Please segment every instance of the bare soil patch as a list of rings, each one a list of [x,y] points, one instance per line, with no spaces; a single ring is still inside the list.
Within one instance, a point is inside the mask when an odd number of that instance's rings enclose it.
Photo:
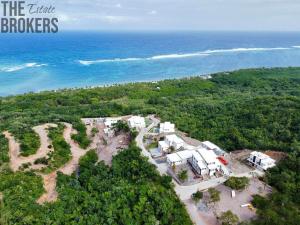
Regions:
[[[197,211],[200,213],[198,214],[207,221],[207,224],[215,225],[219,224],[214,214],[220,215],[223,212],[230,210],[239,217],[240,221],[246,221],[256,217],[255,208],[253,211],[247,207],[241,207],[241,205],[251,203],[252,199],[252,195],[258,194],[264,196],[270,193],[271,191],[270,187],[265,184],[259,180],[255,178],[256,179],[251,179],[250,184],[244,191],[235,191],[236,195],[233,199],[231,196],[231,188],[227,187],[224,185],[219,185],[216,189],[220,191],[220,201],[214,207],[210,206],[204,210],[202,202],[197,207],[202,209]],[[208,198],[208,193],[205,191],[203,202]]]
[[[277,162],[285,158],[286,156],[287,158],[287,154],[283,152],[277,151],[273,151],[269,150],[265,152],[264,153],[269,156],[273,159],[277,161]]]
[[[96,126],[99,131],[98,135],[99,137],[98,141],[96,144],[97,153],[100,161],[104,161],[105,164],[111,166],[113,156],[115,156],[119,152],[124,149],[128,147],[129,143],[129,138],[130,138],[128,133],[120,133],[112,137],[108,137],[108,136],[104,134],[104,130],[105,126],[103,123],[98,123]]]

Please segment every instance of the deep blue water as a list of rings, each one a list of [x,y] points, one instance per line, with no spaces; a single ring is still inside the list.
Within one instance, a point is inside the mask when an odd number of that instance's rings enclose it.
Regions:
[[[137,33],[63,32],[65,33],[43,35],[39,34],[32,35],[0,35],[0,96],[24,93],[32,91],[52,90],[60,88],[92,86],[137,81],[147,81],[206,74],[243,68],[300,66],[300,33],[251,33],[223,32],[149,33]]]

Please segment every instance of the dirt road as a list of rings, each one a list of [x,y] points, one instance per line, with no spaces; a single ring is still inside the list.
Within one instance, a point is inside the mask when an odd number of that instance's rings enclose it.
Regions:
[[[40,204],[42,204],[46,202],[53,202],[57,200],[58,194],[56,190],[56,183],[57,173],[58,171],[64,173],[62,174],[71,175],[78,168],[79,164],[79,159],[87,153],[87,150],[84,150],[80,148],[78,144],[74,142],[71,138],[71,135],[76,132],[72,127],[72,125],[67,123],[64,123],[65,127],[64,133],[63,134],[64,138],[71,148],[72,158],[71,160],[60,168],[56,170],[49,174],[44,175],[40,175],[43,177],[45,193],[39,198],[37,202]]]
[[[172,181],[175,186],[175,191],[178,197],[184,204],[194,224],[199,225],[207,225],[201,217],[197,211],[197,210],[194,204],[190,201],[189,201],[191,194],[192,194],[197,191],[198,187],[198,185],[190,186],[181,186],[178,184],[173,180]],[[160,122],[160,121],[153,116],[148,117],[152,120],[152,124],[145,128],[140,131],[136,139],[137,146],[142,149],[142,154],[147,157],[149,162],[155,165],[158,171],[161,175],[167,174],[167,172],[168,166],[164,163],[157,163],[151,156],[151,155],[146,149],[143,143],[143,138],[146,133],[150,131],[153,127],[157,126]]]
[[[10,163],[10,167],[14,172],[18,171],[18,170],[22,164],[30,163],[33,165],[35,160],[39,158],[46,157],[49,152],[53,150],[52,148],[48,148],[49,145],[51,145],[51,141],[48,137],[48,133],[47,129],[51,127],[55,127],[58,125],[54,124],[46,124],[38,126],[37,126],[32,129],[39,135],[41,144],[40,148],[37,150],[36,154],[26,157],[20,156],[20,145],[12,135],[8,132],[7,131],[3,133],[8,140],[9,142],[9,151]]]
[[[79,162],[80,157],[84,156],[87,152],[88,150],[81,149],[78,144],[74,142],[71,138],[71,135],[76,132],[73,130],[72,125],[67,123],[64,123],[66,127],[63,134],[64,138],[66,141],[71,147],[72,158],[69,162],[59,169],[59,171],[67,175],[70,175],[78,168]]]

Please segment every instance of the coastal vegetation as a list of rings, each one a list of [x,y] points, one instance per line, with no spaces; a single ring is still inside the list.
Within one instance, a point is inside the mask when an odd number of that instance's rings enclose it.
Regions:
[[[23,156],[25,157],[36,153],[37,150],[40,146],[40,142],[39,137],[32,129],[28,129],[23,133],[18,133],[17,137],[20,143],[21,152],[21,156]]]
[[[299,191],[300,183],[300,150],[290,153],[287,159],[282,161],[278,166],[273,168],[269,170],[266,176],[266,180],[274,189],[273,193],[266,198],[259,196],[258,195],[254,196],[253,204],[257,209],[258,219],[252,224],[257,225],[263,225],[265,224],[270,225],[272,224],[277,225],[284,224],[295,225],[299,224],[300,218],[300,195]]]
[[[235,190],[243,190],[248,186],[250,181],[249,178],[245,177],[230,177],[224,184],[229,187]]]
[[[5,220],[3,224],[120,224],[149,224],[147,225],[157,224],[192,225],[183,205],[178,199],[171,186],[171,179],[160,176],[153,165],[140,155],[140,150],[132,144],[130,147],[114,157],[111,168],[107,166],[102,162],[97,163],[98,160],[97,155],[93,150],[89,151],[80,161],[79,176],[69,176],[58,173],[58,178],[57,189],[61,200],[51,204],[39,205],[35,201],[43,193],[42,181],[40,177],[30,172],[20,173],[16,173],[8,172],[0,174],[0,190],[4,195],[4,205],[1,209],[1,216]]]
[[[64,131],[65,127],[63,124],[59,124],[58,127],[53,127],[49,128],[49,132],[48,136],[50,140],[52,140],[54,151],[50,152],[47,159],[43,158],[37,160],[41,163],[48,165],[44,170],[46,170],[43,172],[51,172],[59,168],[68,162],[71,158],[71,153],[70,146],[65,140],[63,136]]]
[[[21,144],[23,156],[33,154],[40,147],[39,138],[31,128],[44,123],[53,123],[66,122],[71,123],[77,132],[72,138],[82,147],[86,148],[90,143],[86,133],[86,128],[79,118],[102,117],[135,114],[156,114],[163,120],[173,121],[179,129],[200,140],[209,140],[229,151],[240,149],[271,150],[279,150],[287,153],[288,157],[267,173],[266,180],[274,189],[272,195],[265,197],[255,196],[253,203],[257,210],[258,218],[250,223],[257,225],[278,225],[285,224],[296,225],[300,218],[299,176],[300,166],[300,68],[278,68],[274,69],[250,69],[213,75],[211,79],[203,79],[198,77],[176,80],[168,80],[159,82],[118,85],[102,88],[65,90],[0,98],[0,133],[7,130],[11,132]],[[161,224],[191,224],[182,205],[175,195],[168,177],[160,177],[152,166],[139,154],[139,150],[133,145],[115,157],[111,169],[102,163],[96,163],[96,155],[90,151],[80,163],[80,173],[69,176],[58,174],[58,183],[59,201],[41,206],[36,203],[37,198],[43,193],[42,178],[30,172],[21,172],[13,173],[8,170],[0,171],[0,191],[3,195],[0,219],[8,224],[115,224],[119,222],[123,224]],[[68,160],[69,146],[64,143],[62,137],[63,127],[51,128],[49,136],[52,140],[54,148],[63,150],[54,161],[59,162]],[[7,141],[0,134],[0,163],[6,163],[8,150]],[[211,189],[212,200],[218,201],[218,194]],[[48,168],[56,168],[55,164],[49,163]],[[133,138],[137,133],[131,131]]]
[[[9,162],[8,149],[8,141],[3,134],[0,134],[0,169],[1,167],[4,163],[8,163]]]
[[[210,140],[227,150],[234,150],[244,148],[265,150],[267,149],[280,150],[288,152],[299,147],[298,138],[300,134],[300,113],[299,109],[300,101],[300,68],[288,68],[286,69],[263,69],[243,70],[234,72],[217,74],[207,81],[198,77],[179,80],[168,80],[155,83],[140,83],[114,86],[103,88],[68,90],[64,90],[56,92],[47,92],[3,98],[0,101],[0,130],[9,130],[22,144],[22,151],[32,155],[33,150],[39,147],[37,135],[31,130],[33,126],[49,122],[70,122],[79,133],[72,137],[85,149],[90,142],[86,135],[86,128],[79,119],[85,117],[99,117],[134,114],[144,114],[155,113],[165,120],[173,121],[179,129],[200,140]]]

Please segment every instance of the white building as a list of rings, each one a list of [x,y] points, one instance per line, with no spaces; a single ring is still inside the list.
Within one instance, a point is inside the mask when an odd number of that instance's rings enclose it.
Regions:
[[[208,169],[202,157],[199,153],[200,152],[195,151],[194,152],[190,161],[192,166],[193,166],[194,170],[200,175],[204,175],[208,173]]]
[[[168,163],[170,167],[175,166],[181,165],[184,164],[183,161],[178,154],[175,153],[167,155],[167,163]]]
[[[159,149],[164,152],[169,152],[171,148],[174,148],[174,150],[177,150],[184,147],[185,143],[182,139],[177,136],[178,135],[172,134],[174,135],[168,135],[166,136],[164,141],[159,141],[158,146]]]
[[[105,118],[104,123],[106,128],[112,128],[114,124],[115,124],[121,119],[111,118]]]
[[[210,150],[214,151],[216,155],[220,156],[224,156],[226,153],[225,151],[220,148],[220,147],[209,141],[203,141],[205,142],[201,142],[200,146],[208,150]]]
[[[226,167],[221,164],[217,158],[218,156],[212,151],[205,149],[201,147],[196,148],[198,149],[181,151],[171,154],[167,155],[167,161],[170,167],[171,166],[176,166],[180,165],[185,164],[188,162],[190,163],[194,170],[194,171],[200,175],[206,175],[212,176],[218,171],[223,172],[226,176],[228,173],[228,171]]]
[[[175,131],[175,124],[173,124],[169,122],[164,122],[166,123],[160,123],[160,127],[159,132],[162,133],[174,133]]]
[[[252,152],[247,160],[254,166],[255,166],[260,169],[266,170],[275,166],[276,161],[267,155],[263,153],[255,151],[253,152]]]
[[[192,157],[189,161],[191,164],[193,168],[198,174],[203,175],[207,174],[211,176],[215,174],[215,172],[220,171],[224,172],[221,164],[217,158],[218,156],[212,151],[199,147],[199,148],[193,151],[193,153]]]
[[[208,174],[211,176],[212,175],[218,170],[218,171],[221,170],[221,164],[219,160],[216,158],[218,157],[214,152],[203,148],[200,148],[196,151],[200,154],[204,161],[207,166],[208,170]]]
[[[158,143],[158,147],[161,152],[169,152],[170,146],[164,141],[159,141]]]
[[[114,131],[113,127],[115,123],[116,124],[119,121],[121,120],[118,118],[105,118],[103,121],[105,126],[104,131],[105,134],[109,137],[113,137],[114,135]]]
[[[206,150],[211,150],[220,149],[220,147],[219,147],[213,143],[209,141],[205,141],[201,143],[201,145],[202,147],[208,149]]]
[[[130,128],[134,128],[141,129],[146,127],[145,118],[140,116],[132,116],[132,117],[128,119],[129,126]]]
[[[176,166],[184,164],[186,164],[188,159],[190,159],[192,156],[193,152],[188,150],[184,150],[186,151],[179,151],[179,152],[167,155],[167,162],[169,165],[170,166]]]
[[[165,141],[169,146],[175,148],[173,149],[177,150],[183,147],[185,143],[183,140],[176,135],[174,134],[170,135],[167,135],[165,139]]]

